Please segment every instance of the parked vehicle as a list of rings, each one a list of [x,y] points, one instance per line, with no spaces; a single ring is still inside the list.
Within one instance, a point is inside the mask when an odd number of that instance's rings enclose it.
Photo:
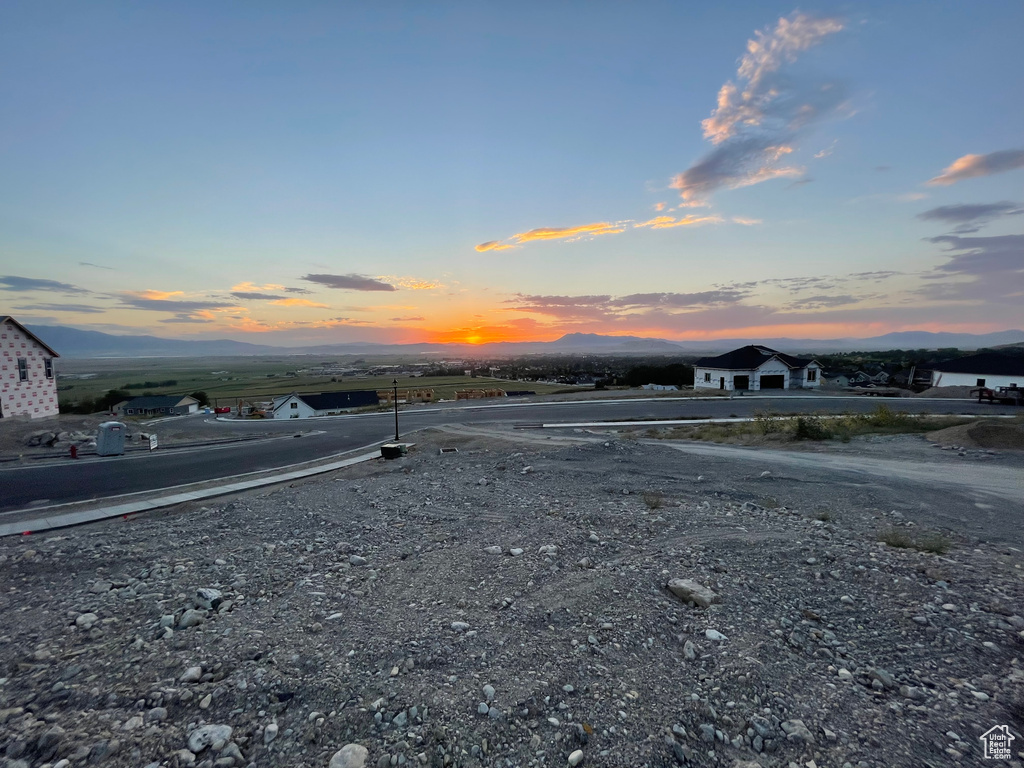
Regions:
[[[231,411],[231,407],[217,407],[213,410],[215,414],[229,414]]]

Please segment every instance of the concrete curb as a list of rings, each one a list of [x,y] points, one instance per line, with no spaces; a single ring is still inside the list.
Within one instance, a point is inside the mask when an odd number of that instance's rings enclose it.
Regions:
[[[519,428],[536,428],[547,429],[601,427],[637,426],[657,427],[662,426],[681,426],[686,425],[743,423],[756,421],[758,417],[737,417],[735,418],[719,418],[672,420],[619,421],[564,423],[537,423],[523,426]],[[976,419],[982,418],[991,419],[999,418],[1010,419],[1016,418],[1018,414],[992,414],[988,415],[968,414],[941,414],[922,413],[909,415],[925,418],[953,418]],[[842,418],[847,414],[803,414],[823,419],[835,419]],[[778,415],[777,420],[793,420],[799,417]]]
[[[61,513],[58,508],[44,516],[7,523],[0,523],[0,537],[39,532],[164,508],[191,501],[201,500],[304,478],[336,470],[381,457],[380,450],[317,466],[262,478],[242,481],[200,490],[179,492],[171,495],[85,510]],[[32,508],[4,513],[3,517],[34,513]]]

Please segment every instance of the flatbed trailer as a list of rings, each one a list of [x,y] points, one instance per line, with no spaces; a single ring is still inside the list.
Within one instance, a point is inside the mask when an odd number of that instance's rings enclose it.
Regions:
[[[1024,404],[1024,389],[1014,386],[1012,387],[999,387],[995,389],[984,387],[979,387],[971,390],[971,396],[977,395],[979,403],[986,401],[993,404],[1014,405],[1020,405]]]

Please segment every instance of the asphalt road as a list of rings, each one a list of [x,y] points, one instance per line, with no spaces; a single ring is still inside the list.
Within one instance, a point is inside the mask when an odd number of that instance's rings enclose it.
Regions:
[[[0,469],[0,512],[146,491],[277,468],[318,459],[377,444],[394,436],[394,419],[391,413],[373,413],[306,421],[253,422],[254,432],[280,431],[282,437],[201,448],[159,450],[116,457],[55,460]],[[527,425],[575,422],[744,417],[767,410],[782,414],[864,412],[884,404],[899,410],[917,413],[975,413],[985,415],[1020,412],[1019,408],[925,399],[882,400],[874,398],[786,395],[775,397],[751,397],[692,399],[663,398],[480,405],[450,404],[403,409],[399,416],[403,438],[422,428],[451,423],[488,424],[499,422]],[[192,416],[195,426],[214,434],[224,425],[208,416]],[[317,429],[321,433],[289,437],[299,429]]]

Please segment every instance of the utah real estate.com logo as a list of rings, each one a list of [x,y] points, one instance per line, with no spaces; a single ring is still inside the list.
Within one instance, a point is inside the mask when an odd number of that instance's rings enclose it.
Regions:
[[[984,760],[1010,760],[1012,756],[1011,743],[1015,738],[1006,725],[996,725],[979,737],[984,743]]]

